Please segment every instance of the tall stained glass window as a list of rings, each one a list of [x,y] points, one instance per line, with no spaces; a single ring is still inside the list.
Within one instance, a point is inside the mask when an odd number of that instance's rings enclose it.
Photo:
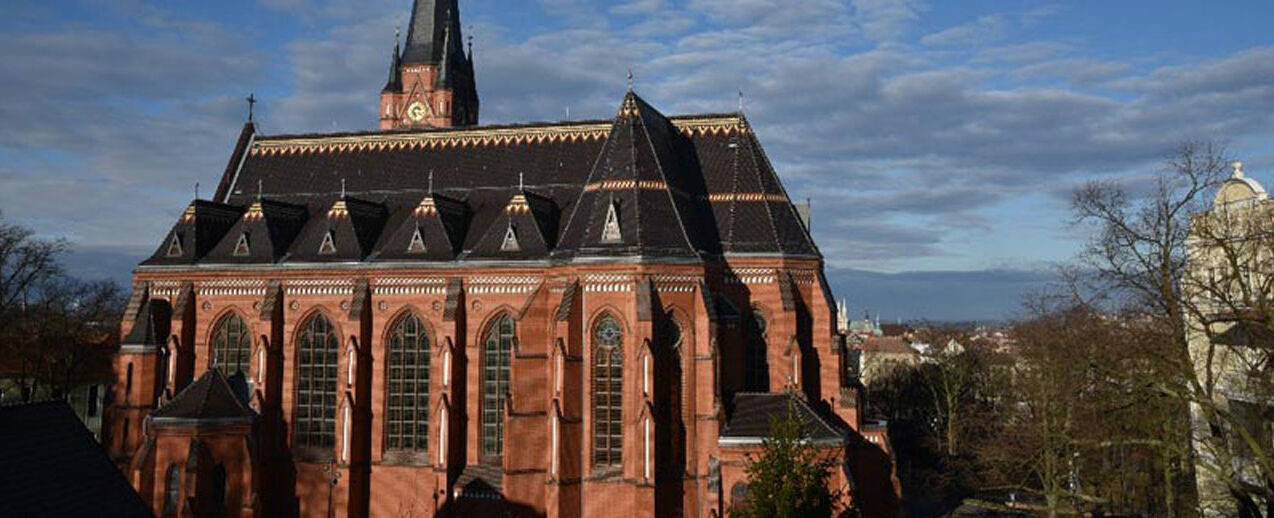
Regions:
[[[429,410],[429,381],[430,351],[429,340],[423,323],[415,314],[407,314],[394,326],[389,339],[388,378],[388,396],[386,426],[387,448],[393,450],[408,450],[425,451],[427,446]]]
[[[338,374],[339,340],[334,327],[329,320],[321,315],[315,315],[305,323],[298,338],[298,379],[295,432],[295,446],[301,448],[331,449],[335,444],[336,403],[338,384]]]
[[[593,466],[619,466],[622,462],[623,422],[623,382],[622,378],[623,362],[623,333],[621,325],[613,316],[607,314],[598,319],[593,329],[592,387],[593,417]]]
[[[503,445],[504,417],[506,395],[509,389],[511,352],[516,335],[515,323],[510,315],[504,314],[495,319],[490,325],[485,335],[482,358],[482,400],[481,417],[483,454],[488,457],[498,457],[502,455]]]
[[[231,313],[220,320],[215,327],[213,336],[214,366],[228,376],[241,371],[246,373],[250,367],[251,338],[250,333],[244,320],[236,314]]]

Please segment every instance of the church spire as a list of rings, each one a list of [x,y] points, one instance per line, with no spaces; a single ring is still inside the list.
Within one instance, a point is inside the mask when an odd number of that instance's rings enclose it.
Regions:
[[[458,0],[415,0],[413,7],[405,48],[402,59],[404,64],[438,64],[447,52],[446,34],[453,24],[458,27]],[[459,44],[458,29],[456,37]]]
[[[380,127],[385,130],[411,128],[469,126],[478,124],[479,103],[471,55],[466,55],[457,0],[414,0],[405,42],[400,48],[396,45],[389,78],[381,96]]]
[[[400,31],[397,27],[395,30],[395,43],[391,57],[391,62],[388,79],[382,92],[402,92],[401,62],[400,35]]]

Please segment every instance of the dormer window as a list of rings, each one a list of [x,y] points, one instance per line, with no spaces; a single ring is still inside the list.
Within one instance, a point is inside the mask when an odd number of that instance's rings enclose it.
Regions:
[[[238,257],[245,257],[250,255],[250,247],[248,233],[245,232],[239,236],[233,251],[233,256]]]
[[[426,249],[423,239],[422,233],[420,228],[416,228],[413,234],[407,250],[408,253],[418,254],[419,253],[424,253]]]
[[[605,221],[601,239],[603,243],[617,243],[622,241],[622,235],[619,223],[618,212],[618,201],[610,201],[608,208],[608,212]]]
[[[175,232],[173,235],[166,252],[166,257],[179,257],[183,255],[183,248],[181,242],[181,235]]]
[[[520,250],[520,246],[516,235],[516,231],[514,225],[509,225],[501,247],[501,251],[513,251],[515,252]]]
[[[330,230],[325,233],[319,248],[319,255],[328,255],[335,254],[337,251],[334,241],[334,231]]]

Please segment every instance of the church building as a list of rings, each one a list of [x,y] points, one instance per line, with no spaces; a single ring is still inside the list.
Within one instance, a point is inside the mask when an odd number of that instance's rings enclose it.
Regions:
[[[666,116],[628,88],[613,119],[481,126],[473,54],[463,43],[457,0],[415,0],[405,41],[394,48],[379,105],[379,132],[263,136],[251,121],[244,126],[213,197],[193,200],[135,273],[104,433],[108,450],[156,516],[378,516],[721,517],[748,500],[746,462],[759,452],[772,419],[791,413],[807,421],[815,444],[838,462],[830,478],[841,507],[877,517],[897,514],[898,500],[884,428],[861,420],[858,379],[849,364],[821,254],[743,113]]]

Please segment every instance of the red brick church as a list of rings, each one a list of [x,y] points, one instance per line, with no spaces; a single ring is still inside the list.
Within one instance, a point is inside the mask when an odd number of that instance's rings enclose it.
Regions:
[[[858,384],[848,363],[820,253],[742,113],[665,116],[629,90],[613,119],[481,127],[472,53],[464,51],[457,0],[416,0],[404,46],[395,47],[379,110],[381,132],[268,136],[246,124],[211,200],[194,199],[152,255],[136,269],[106,430],[108,449],[157,516],[722,516],[747,497],[745,462],[790,403],[812,426],[814,442],[841,461],[831,478],[844,506],[871,516],[891,516],[898,507],[883,428],[865,426],[859,414]]]

